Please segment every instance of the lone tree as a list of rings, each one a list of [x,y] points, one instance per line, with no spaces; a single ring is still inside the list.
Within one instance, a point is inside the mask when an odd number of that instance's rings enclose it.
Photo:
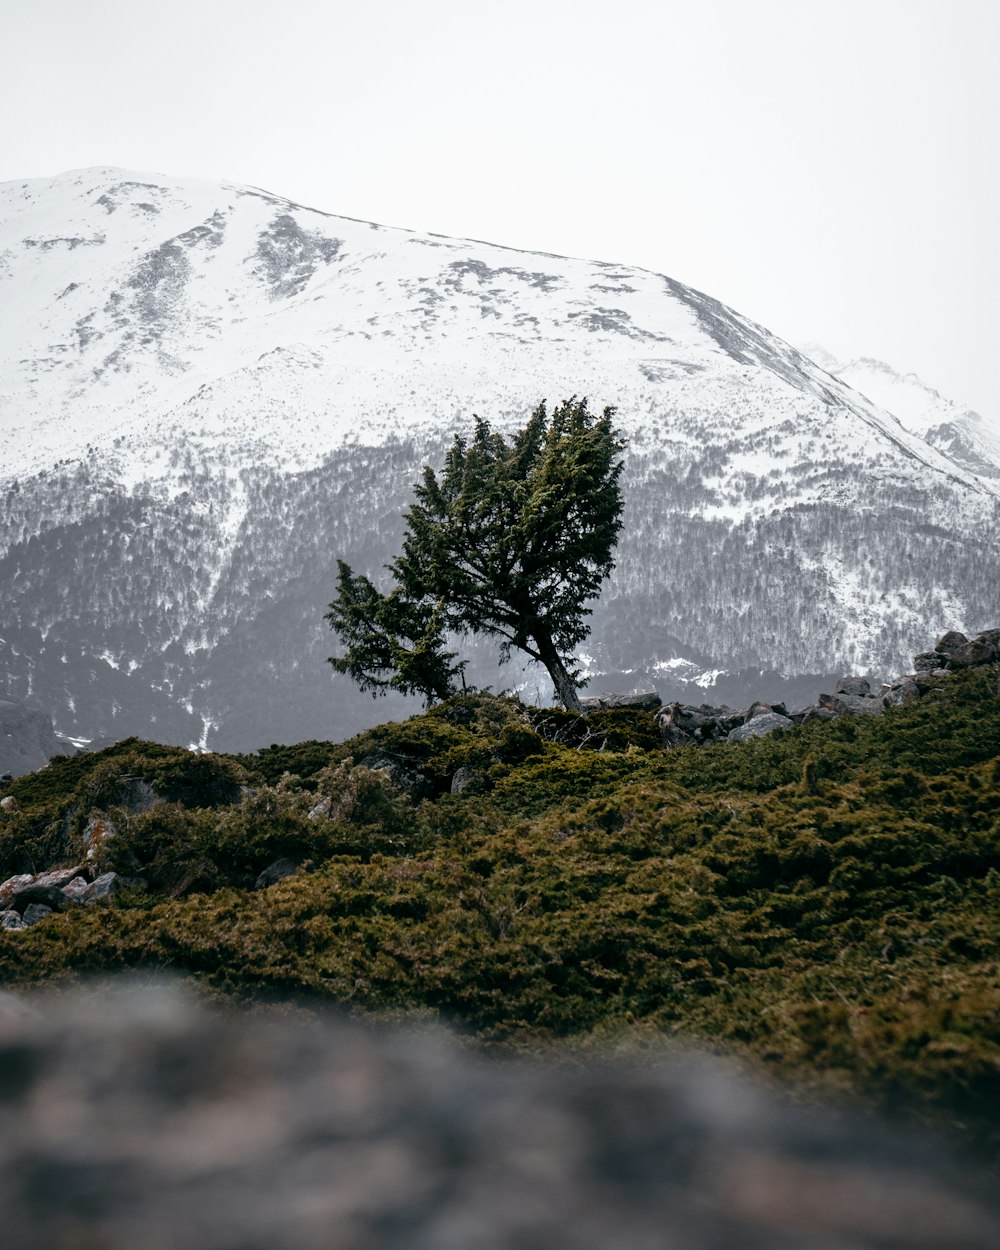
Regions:
[[[613,569],[612,551],[621,527],[621,437],[612,424],[614,409],[607,406],[600,416],[588,412],[587,401],[573,398],[556,407],[550,417],[543,402],[509,441],[477,417],[473,438],[456,437],[439,475],[428,466],[415,488],[416,502],[407,510],[402,552],[388,567],[397,584],[387,596],[340,561],[337,594],[326,617],[347,648],[345,655],[331,659],[332,666],[378,694],[390,688],[426,694],[428,701],[454,693],[454,679],[463,668],[444,647],[445,632],[478,633],[500,638],[503,658],[516,648],[544,665],[565,708],[579,711],[578,676],[571,653],[589,633],[587,604]]]

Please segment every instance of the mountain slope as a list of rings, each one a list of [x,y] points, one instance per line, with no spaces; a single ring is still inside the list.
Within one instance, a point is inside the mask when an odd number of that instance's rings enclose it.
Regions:
[[[926,634],[949,627],[975,630],[997,618],[998,482],[963,465],[758,325],[678,281],[628,266],[563,258],[377,226],[304,208],[255,188],[98,169],[0,187],[0,424],[3,446],[0,578],[7,592],[0,657],[11,694],[51,708],[61,731],[98,738],[128,733],[247,749],[273,739],[340,734],[386,714],[325,670],[333,641],[322,622],[338,555],[373,573],[392,554],[412,480],[477,413],[509,429],[540,400],[587,394],[593,407],[614,402],[628,442],[626,522],[614,577],[596,610],[584,661],[596,684],[656,685],[667,694],[743,668],[801,677],[837,668],[897,668]],[[515,664],[494,680],[544,694],[538,675]]]
[[[965,468],[991,481],[1000,481],[1000,427],[996,422],[990,423],[982,415],[943,396],[913,373],[902,375],[883,361],[862,357],[845,364],[820,348],[806,347],[805,351],[832,374],[894,415],[906,429],[919,435]]]
[[[59,762],[11,786],[18,811],[0,811],[0,914],[0,978],[9,987],[103,970],[170,968],[232,994],[275,1000],[298,994],[368,1011],[416,1008],[441,1014],[484,1038],[546,1044],[566,1035],[601,1046],[688,1036],[760,1061],[805,1085],[868,1097],[918,1116],[941,1115],[996,1163],[1000,916],[1000,670],[990,664],[928,679],[924,696],[879,715],[850,715],[693,750],[664,750],[649,711],[601,711],[595,722],[486,696],[458,697],[404,723],[381,725],[341,744],[310,742],[240,757],[206,756],[135,740]],[[92,906],[95,887],[112,906]]]

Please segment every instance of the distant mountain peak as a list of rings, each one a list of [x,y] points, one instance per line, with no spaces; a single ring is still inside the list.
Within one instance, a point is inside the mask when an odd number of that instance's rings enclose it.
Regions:
[[[340,555],[376,576],[392,550],[415,477],[477,413],[504,429],[521,423],[537,402],[586,394],[594,408],[613,403],[628,442],[626,519],[615,574],[594,613],[589,672],[667,683],[675,656],[705,672],[767,670],[799,678],[827,664],[876,670],[903,663],[930,629],[978,629],[1000,617],[996,577],[985,576],[997,545],[1000,478],[969,447],[970,422],[934,436],[870,390],[869,378],[896,384],[890,370],[863,370],[866,385],[784,342],[745,315],[670,277],[619,263],[562,257],[364,222],[311,209],[259,188],[104,167],[0,185],[0,434],[5,448],[0,477],[0,580],[6,595],[0,662],[13,694],[52,709],[61,730],[94,739],[134,732],[175,741],[254,746],[283,737],[326,736],[387,715],[333,680],[323,662],[334,646],[322,622]],[[533,688],[535,674],[511,670],[481,679]],[[900,393],[928,399],[913,381],[899,379]],[[987,547],[964,542],[975,531]]]
[[[1000,428],[977,412],[945,397],[913,372],[901,374],[886,362],[870,357],[858,357],[845,365],[819,346],[812,345],[804,349],[822,360],[825,369],[894,415],[902,425],[970,471],[989,481],[1000,481]]]

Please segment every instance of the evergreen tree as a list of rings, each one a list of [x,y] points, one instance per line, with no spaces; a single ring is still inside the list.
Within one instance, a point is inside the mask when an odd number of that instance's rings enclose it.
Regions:
[[[335,670],[352,678],[362,690],[371,690],[376,696],[392,689],[404,694],[417,693],[424,695],[428,705],[453,693],[453,680],[465,664],[452,664],[456,653],[444,651],[444,615],[440,606],[407,598],[398,588],[383,596],[365,575],[356,575],[345,562],[338,560],[337,596],[325,617],[347,647],[346,656],[329,658]]]
[[[612,407],[597,416],[575,397],[555,408],[550,417],[543,402],[509,441],[477,417],[472,440],[456,436],[440,475],[428,467],[415,489],[416,501],[407,513],[402,552],[389,567],[398,585],[387,597],[341,562],[338,595],[326,617],[348,647],[346,656],[330,661],[366,689],[406,688],[439,694],[451,687],[454,653],[442,652],[444,630],[499,637],[504,658],[515,648],[544,664],[565,707],[578,711],[578,674],[572,666],[572,651],[588,634],[588,606],[613,567],[612,550],[621,527],[621,439],[612,423]],[[422,624],[418,662],[414,647],[398,649],[392,640],[402,637],[415,643],[414,625]],[[405,679],[399,662],[408,660],[411,666]]]

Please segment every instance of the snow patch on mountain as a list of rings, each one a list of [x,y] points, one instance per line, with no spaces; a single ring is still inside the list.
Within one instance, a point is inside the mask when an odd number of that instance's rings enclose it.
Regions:
[[[510,430],[540,401],[587,395],[593,408],[614,403],[627,442],[625,522],[614,573],[595,611],[583,661],[588,676],[644,680],[647,673],[707,686],[754,666],[779,674],[815,673],[832,656],[841,664],[902,662],[934,627],[990,625],[999,609],[994,569],[1000,466],[954,415],[922,428],[842,376],[706,294],[649,270],[394,229],[314,210],[253,187],[104,168],[0,185],[0,500],[0,577],[7,593],[0,664],[19,698],[34,690],[65,730],[91,737],[149,730],[175,741],[246,746],[290,736],[325,736],[398,711],[363,699],[323,667],[334,644],[323,622],[340,555],[374,576],[392,553],[415,476],[478,414]],[[508,686],[510,676],[476,678]]]
[[[844,364],[820,346],[812,344],[805,348],[830,374],[845,382],[886,411],[892,413],[906,429],[914,433],[962,466],[991,482],[1000,481],[1000,416],[987,417],[942,395],[913,372],[901,374],[883,361],[863,356]]]

